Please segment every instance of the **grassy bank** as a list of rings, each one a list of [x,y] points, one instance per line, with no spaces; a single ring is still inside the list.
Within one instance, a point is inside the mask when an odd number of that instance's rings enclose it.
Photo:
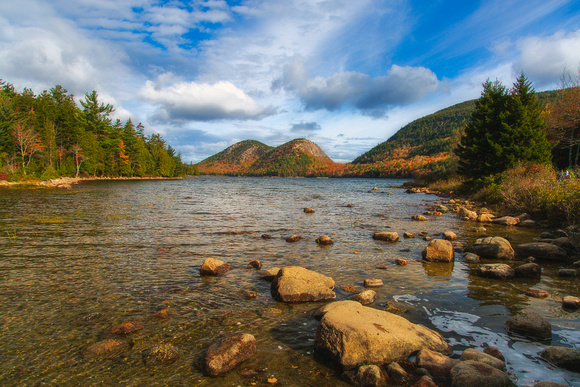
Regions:
[[[547,166],[536,164],[528,164],[526,165],[519,165],[497,176],[473,182],[466,181],[456,177],[452,177],[426,182],[425,185],[431,190],[450,195],[458,195],[483,204],[494,209],[498,214],[514,214],[529,213],[534,219],[547,221],[551,227],[564,227],[580,224],[580,171],[571,171],[571,180],[561,180],[560,173]]]

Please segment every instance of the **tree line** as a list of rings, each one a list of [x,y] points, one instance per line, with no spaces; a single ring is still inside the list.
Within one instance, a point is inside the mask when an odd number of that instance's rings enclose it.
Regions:
[[[136,177],[151,176],[174,177],[191,173],[192,166],[183,163],[180,155],[158,134],[144,135],[144,126],[140,123],[136,125],[130,119],[124,122],[110,118],[115,108],[111,105],[100,102],[96,90],[86,94],[78,106],[73,95],[59,85],[36,95],[29,87],[18,93],[11,84],[0,79],[0,172],[15,180],[32,177],[46,179],[62,176],[81,176]]]

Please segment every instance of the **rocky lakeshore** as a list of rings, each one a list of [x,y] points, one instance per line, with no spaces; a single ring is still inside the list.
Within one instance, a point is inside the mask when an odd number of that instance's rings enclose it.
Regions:
[[[503,216],[458,199],[444,199],[424,193],[410,195],[391,187],[354,191],[360,202],[352,200],[328,204],[317,198],[299,201],[292,209],[283,208],[280,224],[291,220],[297,227],[266,226],[258,221],[256,227],[224,226],[236,220],[230,213],[208,234],[208,226],[182,240],[195,240],[189,245],[177,243],[199,197],[186,191],[171,192],[167,203],[180,204],[184,215],[171,238],[155,236],[147,247],[132,248],[134,258],[86,282],[100,284],[92,294],[73,296],[69,285],[63,305],[78,317],[67,318],[80,328],[71,330],[84,338],[82,345],[76,344],[78,367],[130,366],[134,369],[189,379],[195,384],[218,385],[292,385],[296,383],[318,385],[404,386],[541,385],[542,381],[563,380],[561,375],[577,374],[579,354],[571,333],[562,334],[563,320],[554,320],[554,314],[573,319],[578,315],[578,234],[575,228],[537,231],[538,224],[525,215]],[[387,203],[395,199],[410,205],[403,219],[392,206],[383,213],[360,210],[363,202]],[[527,380],[520,365],[522,356],[533,356],[539,367],[551,370]],[[368,215],[333,228],[324,227],[336,212],[349,214],[358,211]],[[129,190],[111,200],[112,208],[133,208],[120,205],[142,194],[137,190]],[[465,320],[490,338],[469,341],[463,332]],[[133,216],[99,210],[104,217],[125,225]],[[493,303],[508,306],[500,321],[486,317],[500,310]],[[150,202],[143,220],[149,220],[161,208]],[[122,292],[99,291],[106,283],[121,284]],[[566,285],[555,291],[548,285],[554,278]],[[483,313],[473,308],[478,303],[496,308]],[[258,207],[248,218],[253,220],[269,209]],[[50,277],[46,279],[52,287],[67,285]],[[512,289],[516,302],[506,299],[505,289]],[[199,214],[203,220],[210,210],[200,205]],[[196,242],[209,240],[192,254]],[[55,199],[70,198],[54,191]],[[117,238],[125,238],[118,230],[111,233]],[[119,247],[127,257],[125,241]],[[15,233],[14,243],[25,237]],[[145,282],[132,281],[143,274]],[[146,249],[147,256],[139,256],[140,249]],[[108,262],[98,255],[94,262]],[[87,234],[80,239],[89,246]],[[231,208],[220,198],[220,205]]]

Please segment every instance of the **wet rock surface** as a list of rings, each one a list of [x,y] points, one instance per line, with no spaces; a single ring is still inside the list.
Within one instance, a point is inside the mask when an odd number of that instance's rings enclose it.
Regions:
[[[332,278],[298,266],[288,266],[281,269],[272,282],[271,289],[272,296],[277,300],[284,302],[306,302],[330,300],[334,299],[336,296],[333,290],[335,284]]]
[[[209,258],[205,260],[200,269],[200,274],[210,276],[219,276],[224,274],[231,269],[227,263],[217,259]]]
[[[237,333],[218,340],[208,349],[204,359],[204,368],[206,373],[210,376],[216,376],[231,370],[239,364],[253,356],[257,350],[256,340],[253,335],[245,333]]]
[[[551,338],[552,334],[552,328],[550,323],[540,314],[531,310],[523,310],[505,322],[504,326],[508,332],[525,336],[531,338],[543,340]]]
[[[318,356],[334,361],[345,369],[349,369],[366,364],[388,364],[394,361],[407,359],[411,353],[424,349],[429,349],[439,352],[449,352],[450,347],[439,333],[419,325],[414,324],[402,317],[372,308],[363,306],[359,303],[339,301],[323,314],[316,333],[315,342],[315,351]]]

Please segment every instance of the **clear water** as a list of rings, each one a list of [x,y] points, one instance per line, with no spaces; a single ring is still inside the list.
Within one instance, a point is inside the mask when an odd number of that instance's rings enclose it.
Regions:
[[[350,284],[362,291],[365,278],[381,278],[384,283],[373,306],[385,310],[389,301],[396,301],[408,308],[405,318],[440,331],[452,346],[456,357],[467,347],[498,346],[508,361],[508,371],[517,385],[530,385],[539,379],[580,385],[580,374],[555,368],[539,359],[538,354],[547,344],[508,336],[502,324],[517,311],[528,307],[545,315],[553,325],[552,345],[580,346],[580,312],[564,312],[559,305],[562,295],[580,295],[578,279],[558,279],[558,264],[544,264],[542,281],[518,280],[503,282],[474,277],[474,266],[464,263],[458,253],[454,264],[426,264],[417,261],[427,243],[421,239],[402,239],[395,245],[371,240],[372,233],[382,230],[437,233],[452,229],[466,245],[475,239],[474,224],[461,222],[451,213],[416,223],[409,218],[441,199],[433,195],[403,193],[402,180],[346,179],[295,179],[204,177],[169,181],[111,181],[83,183],[72,190],[32,190],[12,189],[0,191],[0,385],[185,385],[230,386],[261,384],[274,377],[281,385],[343,386],[339,371],[314,360],[313,347],[317,321],[310,316],[320,303],[284,304],[272,300],[269,283],[260,279],[258,270],[244,268],[251,260],[261,260],[264,269],[296,264],[330,276],[336,281],[337,300],[348,299],[351,295],[340,288]],[[258,340],[258,354],[231,372],[216,378],[205,377],[199,366],[204,350],[220,335],[241,331],[253,334]],[[125,321],[141,321],[144,329],[127,337],[132,349],[123,357],[112,360],[84,360],[83,350],[102,339],[106,330]],[[159,342],[177,345],[181,356],[172,364],[147,366],[141,353]],[[228,262],[233,269],[221,278],[199,277],[199,267],[208,256]],[[510,237],[516,243],[532,240],[540,231],[498,227],[490,228],[487,233]],[[542,300],[524,296],[523,291],[532,286],[547,290],[552,296]],[[314,242],[321,235],[330,235],[336,243],[325,248]],[[169,319],[150,318],[162,306],[171,309]],[[283,240],[294,233],[304,238],[295,244]],[[395,257],[410,260],[408,266],[395,266]],[[244,290],[258,292],[254,300],[245,297]],[[315,214],[304,214],[303,207],[315,208]],[[255,377],[247,377],[247,370],[256,371]],[[273,239],[262,239],[261,234],[270,234]]]

